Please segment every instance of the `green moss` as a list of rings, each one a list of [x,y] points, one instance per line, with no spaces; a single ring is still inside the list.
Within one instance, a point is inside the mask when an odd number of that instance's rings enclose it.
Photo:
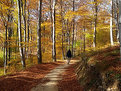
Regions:
[[[0,50],[0,58],[3,58],[3,51]]]
[[[121,80],[121,74],[115,74],[115,78],[119,80]]]
[[[0,67],[3,67],[4,62],[3,61],[3,51],[0,50]]]
[[[3,76],[4,74],[4,68],[0,68],[0,76]]]

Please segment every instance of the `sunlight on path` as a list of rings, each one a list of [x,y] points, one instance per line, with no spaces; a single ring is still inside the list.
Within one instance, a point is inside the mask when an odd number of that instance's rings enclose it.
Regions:
[[[40,84],[35,87],[30,90],[32,91],[58,91],[58,86],[57,88],[58,81],[62,79],[61,75],[60,77],[59,75],[63,73],[66,69],[64,69],[70,65],[64,64],[62,65],[57,67],[48,74],[47,74],[43,80],[43,81],[47,79],[48,80],[50,80],[44,84]]]
[[[62,74],[66,69],[66,67],[70,66],[66,64],[62,64],[64,65],[61,65],[57,67],[48,74],[45,76],[45,78],[41,81],[44,82],[45,80],[45,83],[42,84],[42,83],[31,89],[31,91],[58,91],[58,89],[57,85],[59,80],[62,80],[62,77],[59,75]],[[70,63],[72,64],[75,62]],[[77,61],[76,60],[76,62],[77,62]],[[48,81],[46,81],[46,80],[47,80]]]

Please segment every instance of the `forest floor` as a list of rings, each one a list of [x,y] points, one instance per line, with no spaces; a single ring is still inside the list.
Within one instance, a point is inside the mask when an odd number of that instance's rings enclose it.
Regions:
[[[44,88],[41,86],[45,86],[45,84],[51,84],[51,88],[55,90],[52,90],[53,91],[82,91],[82,89],[79,84],[75,73],[74,70],[75,72],[76,61],[74,61],[76,60],[72,61],[70,65],[68,65],[64,62],[48,63],[41,64],[33,66],[23,71],[14,73],[9,75],[0,77],[0,91],[51,91],[51,90],[42,90]],[[57,85],[52,85],[54,83]],[[48,88],[50,89],[49,86]],[[38,89],[39,87],[39,90]],[[41,87],[41,90],[40,89]]]
[[[109,47],[102,49],[101,49],[94,51],[90,51],[85,54],[87,54],[84,58],[82,54],[80,55],[81,57],[72,59],[70,64],[68,65],[67,66],[66,61],[60,60],[58,62],[52,63],[45,63],[37,65],[35,65],[23,71],[0,77],[0,91],[88,91],[89,88],[90,90],[91,91],[104,91],[99,89],[105,89],[108,91],[121,91],[121,63],[119,60],[120,56],[119,55],[119,46],[115,46],[111,47],[109,45]],[[86,61],[81,61],[79,62],[77,61],[81,58]],[[79,65],[79,71],[77,72],[77,68]],[[107,90],[109,89],[116,89],[114,90]],[[78,78],[77,80],[77,75],[78,73]]]

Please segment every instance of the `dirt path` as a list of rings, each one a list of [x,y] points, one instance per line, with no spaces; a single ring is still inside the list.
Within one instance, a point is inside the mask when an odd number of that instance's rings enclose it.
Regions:
[[[42,79],[43,82],[46,81],[48,82],[46,82],[42,84],[42,83],[31,89],[31,91],[58,91],[58,89],[57,85],[59,80],[62,80],[62,77],[60,76],[59,75],[63,73],[66,69],[66,67],[70,66],[66,64],[63,64],[57,67],[48,74],[47,74],[43,80]],[[48,80],[49,81],[47,81],[47,80]]]
[[[50,74],[50,71],[54,69],[60,65],[62,64],[60,63],[56,62],[58,63],[46,63],[35,65],[29,68],[27,68],[27,69],[20,72],[18,72],[8,75],[0,77],[0,91],[30,91],[31,89],[32,88],[39,84],[39,82],[40,84],[42,80],[49,72]]]
[[[62,80],[62,75],[60,74],[62,74],[67,70],[67,66],[68,67],[76,62],[77,61],[73,62],[73,60],[70,65],[66,64],[63,64],[57,67],[48,74],[47,74],[43,80],[41,80],[45,83],[41,83],[39,84],[35,87],[30,90],[32,91],[58,91],[58,86],[57,86],[59,81]]]
[[[67,61],[63,62],[63,60],[61,60],[59,62],[53,63],[46,63],[35,65],[20,72],[18,72],[4,76],[0,77],[0,91],[81,91],[79,90],[75,90],[76,87],[78,89],[77,85],[78,86],[80,85],[76,84],[79,81],[76,79],[76,75],[74,71],[75,69],[74,64],[75,66],[75,59],[71,60],[71,65],[68,65],[64,63]],[[64,88],[68,88],[68,90],[60,90],[62,89],[66,89]],[[74,90],[71,89],[74,88]]]

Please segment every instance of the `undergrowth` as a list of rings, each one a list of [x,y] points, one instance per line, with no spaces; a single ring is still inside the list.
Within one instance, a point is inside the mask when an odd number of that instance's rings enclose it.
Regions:
[[[24,70],[22,67],[21,62],[21,61],[20,57],[15,58],[17,59],[12,59],[11,57],[11,61],[8,61],[8,66],[6,67],[7,71],[7,74],[12,74],[10,73],[18,72]],[[29,55],[27,59],[26,57],[25,63],[26,61],[26,68],[28,68],[32,66],[33,65],[37,64],[37,56],[33,55]],[[4,68],[2,63],[2,67],[0,69],[0,76],[3,76],[4,74]]]
[[[0,50],[0,67],[3,67],[3,62],[4,64],[3,59],[3,51]]]

